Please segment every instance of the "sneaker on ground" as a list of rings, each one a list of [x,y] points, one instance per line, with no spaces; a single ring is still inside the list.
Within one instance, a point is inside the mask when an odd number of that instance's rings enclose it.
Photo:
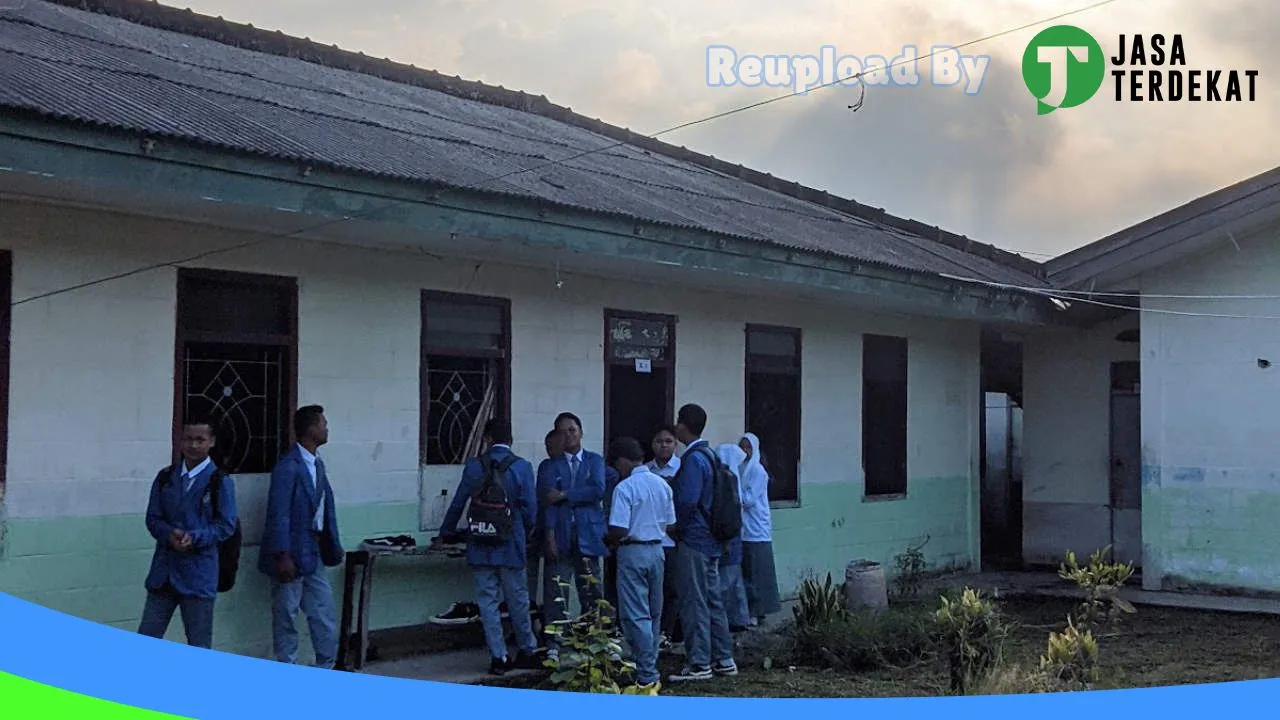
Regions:
[[[715,664],[712,668],[712,671],[715,675],[728,677],[738,675],[738,668],[735,661],[731,659],[725,662]]]
[[[489,670],[490,675],[500,676],[505,675],[506,672],[511,669],[511,661],[507,658],[492,658]]]
[[[708,680],[714,677],[713,670],[709,667],[689,667],[687,666],[678,673],[670,675],[667,679],[671,682],[683,682]]]
[[[458,625],[479,622],[479,609],[477,603],[467,602],[454,602],[447,610],[432,617],[428,622],[439,625]]]

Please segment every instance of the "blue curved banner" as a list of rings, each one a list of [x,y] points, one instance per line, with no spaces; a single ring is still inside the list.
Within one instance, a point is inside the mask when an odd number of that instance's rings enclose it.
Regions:
[[[704,718],[713,713],[721,718],[774,720],[795,713],[882,713],[900,720],[946,717],[1000,718],[1017,716],[1078,719],[1086,714],[1184,717],[1226,711],[1246,716],[1271,717],[1280,695],[1280,679],[1160,688],[1035,695],[892,699],[743,699],[594,695],[459,685],[329,671],[189,647],[185,644],[149,638],[56,612],[0,593],[0,716],[7,718],[62,717],[62,709],[79,717],[232,720],[247,718],[358,717],[404,713],[466,717],[479,713],[508,720],[538,720],[552,716],[655,719],[655,711]]]

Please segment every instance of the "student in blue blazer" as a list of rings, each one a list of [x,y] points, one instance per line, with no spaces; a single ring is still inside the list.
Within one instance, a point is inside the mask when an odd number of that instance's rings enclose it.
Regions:
[[[560,457],[551,459],[539,479],[538,495],[543,507],[544,561],[544,621],[548,625],[565,618],[566,607],[554,600],[562,594],[556,578],[576,586],[580,606],[584,612],[594,612],[599,595],[600,560],[605,554],[604,540],[605,528],[603,505],[605,490],[605,464],[602,455],[582,449],[582,424],[576,415],[565,411],[557,417],[554,428],[563,435],[563,452]],[[548,643],[548,659],[558,659],[558,649],[552,637]],[[597,583],[587,582],[586,574],[596,578]]]
[[[214,607],[219,581],[219,546],[235,533],[237,516],[233,480],[218,468],[210,457],[215,440],[211,423],[203,419],[191,419],[184,425],[180,460],[159,472],[153,483],[146,515],[146,526],[156,543],[150,570],[145,581],[147,596],[138,633],[157,638],[164,636],[176,610],[180,610],[188,645],[211,648]]]
[[[485,424],[484,437],[487,447],[480,457],[467,460],[456,494],[441,524],[442,529],[456,529],[469,502],[472,508],[468,514],[467,561],[473,573],[481,620],[491,659],[490,674],[502,675],[511,668],[534,669],[543,666],[536,656],[537,642],[532,630],[526,574],[527,546],[537,515],[534,472],[531,463],[513,453],[510,422],[493,418]],[[510,658],[504,636],[500,604],[505,598],[519,651],[514,661]],[[491,463],[502,482],[501,493],[473,498],[486,478],[485,463]],[[505,517],[509,525],[505,538],[494,526],[498,517]],[[457,533],[442,531],[442,536],[432,540],[437,548]],[[477,533],[480,529],[497,533],[486,537]],[[488,507],[484,514],[477,511],[477,507]]]
[[[334,498],[323,461],[317,455],[318,449],[328,441],[327,421],[322,406],[312,405],[299,408],[293,418],[296,445],[278,461],[272,473],[268,494],[267,513],[259,560],[259,570],[270,577],[274,651],[278,661],[289,664],[296,662],[298,643],[295,617],[301,609],[308,621],[317,667],[330,669],[334,666],[338,646],[336,609],[326,568],[340,565],[344,557],[337,522]]]

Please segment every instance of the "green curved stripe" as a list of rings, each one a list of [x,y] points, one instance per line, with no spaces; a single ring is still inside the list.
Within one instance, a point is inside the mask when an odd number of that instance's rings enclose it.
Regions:
[[[8,720],[41,720],[57,718],[81,718],[99,720],[192,720],[188,718],[133,707],[91,697],[45,685],[9,674],[0,672],[0,716]]]

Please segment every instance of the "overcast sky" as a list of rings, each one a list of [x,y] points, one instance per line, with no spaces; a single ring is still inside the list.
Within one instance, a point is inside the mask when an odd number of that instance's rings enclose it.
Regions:
[[[1042,259],[1091,241],[1280,163],[1280,91],[1271,79],[1280,76],[1280,5],[1239,0],[1121,0],[1062,20],[1092,32],[1110,56],[1120,33],[1182,33],[1188,69],[1257,69],[1259,94],[1256,103],[1115,103],[1111,78],[1088,104],[1039,117],[1020,76],[1021,54],[1039,26],[960,50],[991,57],[978,93],[930,85],[927,60],[918,87],[869,87],[861,110],[848,110],[861,91],[837,85],[667,135],[663,139]],[[907,47],[953,46],[1091,4],[1092,0],[992,0],[942,3],[827,0],[364,0],[186,0],[193,10],[471,79],[544,95],[559,104],[645,134],[787,92],[779,88],[707,87],[707,46],[730,45],[741,55],[814,54],[833,44],[841,55],[897,57]]]

